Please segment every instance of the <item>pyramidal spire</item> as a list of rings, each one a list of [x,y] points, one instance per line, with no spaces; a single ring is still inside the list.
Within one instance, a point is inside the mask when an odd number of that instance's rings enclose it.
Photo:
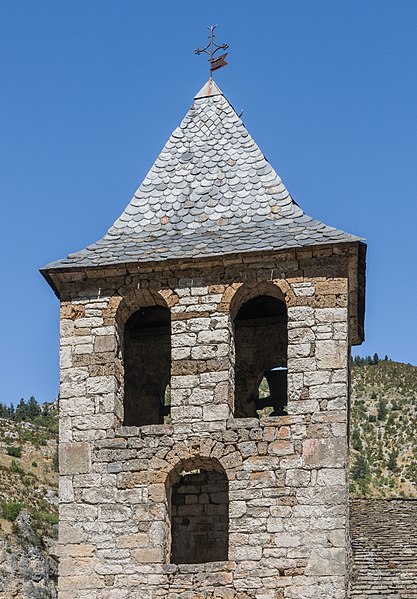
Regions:
[[[180,125],[175,129],[148,173],[124,211],[102,239],[84,249],[45,267],[42,271],[46,273],[54,269],[81,268],[106,265],[198,258],[247,252],[274,250],[321,244],[358,241],[359,238],[328,226],[307,216],[293,200],[287,189],[246,129],[239,117],[211,77],[196,96],[192,105]]]

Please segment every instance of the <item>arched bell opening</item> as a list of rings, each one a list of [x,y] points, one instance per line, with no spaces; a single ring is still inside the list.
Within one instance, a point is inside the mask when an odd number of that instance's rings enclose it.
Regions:
[[[170,410],[170,390],[169,386],[171,373],[171,319],[170,310],[163,306],[155,305],[141,308],[133,313],[125,323],[124,328],[124,425],[131,426],[139,426],[153,424],[162,424],[169,414]]]
[[[237,312],[234,321],[235,356],[235,417],[257,417],[282,415],[286,413],[287,399],[287,349],[288,343],[286,303],[282,300],[268,295],[262,295],[253,298],[243,303]]]

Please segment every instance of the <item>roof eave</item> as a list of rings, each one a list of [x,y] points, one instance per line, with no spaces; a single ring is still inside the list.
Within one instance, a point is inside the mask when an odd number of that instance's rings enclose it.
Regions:
[[[278,249],[258,250],[255,249],[247,251],[233,252],[213,254],[208,256],[182,257],[169,258],[162,260],[135,260],[118,262],[96,265],[60,265],[60,261],[54,261],[42,267],[39,271],[53,290],[58,299],[61,299],[61,285],[64,281],[71,282],[71,275],[77,273],[84,273],[86,280],[90,271],[96,273],[110,269],[123,270],[128,270],[133,267],[146,267],[163,264],[170,268],[180,263],[182,268],[188,263],[192,266],[196,262],[201,262],[225,258],[229,258],[240,255],[253,256],[264,254],[277,254],[286,252],[292,250],[311,248],[345,245],[358,245],[362,244],[366,247],[365,238],[356,237],[350,240],[332,241],[325,243],[319,243],[306,246],[290,246]],[[73,282],[78,282],[85,277],[78,276]]]

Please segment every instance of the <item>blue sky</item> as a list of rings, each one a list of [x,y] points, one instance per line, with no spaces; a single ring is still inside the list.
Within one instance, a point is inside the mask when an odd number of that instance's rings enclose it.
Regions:
[[[366,343],[353,352],[388,354],[392,359],[417,364],[416,182],[417,142],[417,2],[413,0],[281,0],[202,2],[191,1],[83,0],[16,0],[0,3],[0,57],[2,92],[0,96],[0,170],[2,282],[0,300],[2,319],[0,401],[9,402],[33,394],[41,401],[54,399],[58,390],[58,301],[38,272],[38,267],[98,240],[121,213],[170,134],[178,124],[208,76],[206,59],[194,55],[194,49],[205,44],[208,24],[218,24],[217,41],[230,43],[228,66],[214,78],[239,113],[243,109],[243,121],[292,194],[307,213],[331,225],[366,237],[368,245]]]

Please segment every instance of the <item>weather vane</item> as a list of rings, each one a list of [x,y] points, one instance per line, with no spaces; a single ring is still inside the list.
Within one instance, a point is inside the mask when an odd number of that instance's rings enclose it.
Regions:
[[[210,71],[210,78],[211,80],[213,71],[220,69],[228,64],[225,60],[228,53],[223,54],[215,57],[215,54],[220,50],[225,50],[229,48],[228,44],[217,45],[214,41],[215,36],[214,32],[217,26],[217,25],[207,27],[209,30],[209,42],[205,48],[195,50],[195,54],[199,55],[205,53],[209,55]]]

